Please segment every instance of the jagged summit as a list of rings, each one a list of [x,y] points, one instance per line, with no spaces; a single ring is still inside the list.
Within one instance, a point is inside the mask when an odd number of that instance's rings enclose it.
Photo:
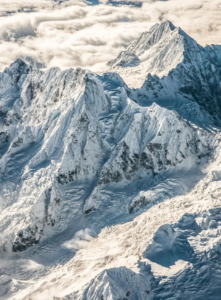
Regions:
[[[22,74],[23,73],[24,73],[28,66],[20,57],[13,62],[11,64],[8,68],[5,68],[4,73],[5,73],[14,78],[15,81],[17,82]]]
[[[144,51],[149,49],[151,47],[156,44],[161,40],[165,38],[168,34],[172,34],[175,30],[178,31],[174,25],[169,21],[165,21],[167,22],[159,23],[161,24],[158,23],[151,27],[150,31],[145,32],[141,33],[140,37],[129,45],[127,49],[128,50],[136,52],[137,55],[141,55]]]
[[[134,41],[127,47],[126,51],[121,52],[115,60],[109,62],[110,71],[119,73],[128,86],[133,89],[137,89],[132,97],[140,104],[144,106],[150,105],[154,101],[164,101],[163,105],[168,107],[168,103],[172,100],[174,102],[172,106],[176,110],[183,105],[180,104],[187,99],[197,103],[208,111],[212,115],[216,118],[216,124],[220,126],[221,106],[221,47],[212,45],[204,48],[200,45],[180,28],[174,26],[169,20],[160,24],[156,24],[147,32],[142,33],[138,39]]]
[[[142,33],[137,40],[133,41],[127,48],[126,51],[122,51],[117,58],[107,63],[111,70],[120,73],[123,78],[130,87],[137,88],[141,86],[146,78],[148,73],[154,74],[160,77],[167,75],[174,68],[184,59],[184,52],[192,51],[198,51],[199,45],[180,28],[176,27],[169,21],[166,21],[160,24],[156,24],[147,32]]]

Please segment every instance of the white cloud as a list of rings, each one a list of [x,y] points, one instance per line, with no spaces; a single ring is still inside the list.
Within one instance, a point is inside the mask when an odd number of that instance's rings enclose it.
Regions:
[[[193,0],[185,0],[154,1],[146,0],[141,8],[129,6],[120,6],[102,5],[90,6],[86,5],[84,0],[74,0],[66,1],[61,4],[52,0],[42,0],[38,1],[28,0],[0,0],[0,42],[0,68],[2,69],[9,64],[19,56],[27,56],[32,57],[41,62],[45,63],[48,68],[56,65],[62,68],[68,68],[78,66],[88,68],[92,70],[97,71],[105,69],[106,62],[113,58],[131,41],[138,36],[138,34],[149,29],[155,23],[169,19],[174,25],[179,26],[199,42],[204,45],[212,43],[217,44],[221,44],[221,20],[220,16],[221,0],[196,0],[193,4]]]
[[[74,238],[68,241],[63,244],[63,247],[74,251],[81,249],[87,248],[88,244],[92,241],[95,235],[95,234],[90,231],[90,229],[86,228],[86,229],[78,231],[74,236]]]

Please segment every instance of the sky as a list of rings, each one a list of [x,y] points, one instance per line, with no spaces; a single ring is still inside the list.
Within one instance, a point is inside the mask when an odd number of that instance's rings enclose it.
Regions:
[[[19,57],[30,57],[44,64],[46,68],[57,66],[63,69],[79,67],[85,68],[95,72],[101,72],[107,69],[106,63],[117,56],[129,43],[138,37],[141,32],[147,31],[156,23],[169,20],[176,26],[180,27],[195,39],[200,45],[213,44],[221,44],[221,0],[171,0],[165,1],[143,0],[87,0],[37,0],[0,0],[0,70],[2,70]]]

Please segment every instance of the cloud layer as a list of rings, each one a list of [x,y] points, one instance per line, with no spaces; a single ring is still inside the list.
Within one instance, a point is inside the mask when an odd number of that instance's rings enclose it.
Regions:
[[[113,6],[109,4],[105,4],[90,6],[83,0],[56,1],[50,0],[23,0],[21,5],[21,0],[0,0],[0,69],[2,70],[18,57],[23,56],[31,57],[43,63],[48,67],[57,66],[63,69],[78,66],[90,69],[94,71],[103,71],[106,67],[106,62],[112,59],[142,32],[148,30],[154,24],[168,19],[181,28],[203,45],[208,44],[221,44],[221,20],[220,16],[221,6],[221,0],[198,0],[194,1],[190,0],[181,1],[177,0],[159,1],[143,0],[143,7],[125,6]],[[103,4],[109,1],[103,0]]]

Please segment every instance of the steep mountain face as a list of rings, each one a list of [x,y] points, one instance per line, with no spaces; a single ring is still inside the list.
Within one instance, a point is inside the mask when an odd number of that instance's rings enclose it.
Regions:
[[[57,300],[78,299],[137,299],[141,300],[148,299],[201,299],[205,297],[209,299],[219,299],[220,295],[220,222],[221,218],[220,209],[220,167],[215,164],[204,179],[187,195],[178,196],[155,205],[132,221],[103,229],[99,236],[88,243],[86,249],[80,249],[72,259],[63,266],[59,266],[44,278],[39,279],[28,289],[21,291],[18,295],[18,299],[36,299],[50,297]],[[161,192],[167,190],[166,186],[161,188]],[[217,162],[221,161],[219,156]]]
[[[145,80],[148,73],[155,74],[161,77],[166,75],[182,61],[184,57],[184,36],[180,33],[180,29],[175,27],[171,22],[168,21],[161,24],[157,24],[152,27],[149,32],[142,33],[138,39],[134,41],[127,47],[126,51],[122,51],[117,58],[109,62],[108,64],[112,70],[120,74],[128,85],[134,88],[142,85]]]
[[[139,79],[145,74],[146,79],[141,89],[131,89],[115,71],[99,75],[79,68],[62,71],[57,67],[43,72],[33,63],[29,64],[19,58],[0,74],[0,249],[0,298],[5,299],[96,299],[107,300],[179,299],[186,299],[200,288],[200,272],[206,270],[214,274],[214,285],[208,289],[209,277],[205,275],[205,295],[220,295],[218,283],[220,268],[215,271],[215,265],[219,260],[219,233],[220,211],[218,207],[220,175],[220,130],[218,126],[221,105],[220,92],[221,50],[219,46],[208,46],[204,49],[182,31],[168,22],[156,25],[134,42],[110,64],[112,70],[119,72],[125,79],[138,74]],[[197,280],[186,284],[186,292],[182,292],[183,280],[187,275]],[[204,243],[204,239],[211,244],[210,248]],[[148,75],[149,71],[158,75]]]
[[[171,100],[175,101],[188,99],[197,103],[208,111],[212,115],[216,117],[216,122],[219,123],[221,107],[220,105],[221,101],[220,97],[221,88],[220,47],[214,45],[203,48],[184,32],[180,28],[176,28],[171,22],[167,21],[161,24],[157,24],[151,28],[150,32],[145,32],[135,41],[129,45],[126,51],[120,53],[116,59],[108,63],[111,70],[119,73],[131,88],[137,88],[134,92],[132,98],[136,99],[141,105],[146,105],[153,100],[158,101]]]
[[[147,108],[140,106],[128,98],[121,81],[108,77],[97,76],[79,69],[64,71],[55,68],[46,72],[42,72],[27,65],[19,59],[1,74],[6,83],[2,99],[1,152],[1,207],[6,213],[1,215],[1,228],[6,231],[9,239],[1,241],[3,247],[10,247],[10,237],[14,240],[12,244],[13,251],[25,250],[42,239],[67,229],[76,217],[86,219],[83,223],[92,221],[92,225],[98,232],[105,225],[112,224],[114,219],[127,215],[150,203],[144,196],[133,199],[140,191],[147,190],[161,173],[171,170],[185,167],[185,173],[208,160],[213,150],[215,134],[192,126],[189,122],[179,117],[177,113],[165,109],[155,104]],[[12,213],[16,215],[9,220]],[[16,231],[18,237],[13,237]]]

